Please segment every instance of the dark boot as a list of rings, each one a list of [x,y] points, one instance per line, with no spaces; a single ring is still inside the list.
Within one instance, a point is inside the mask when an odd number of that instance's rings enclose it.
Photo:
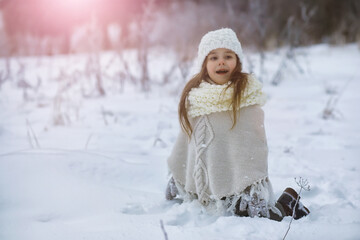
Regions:
[[[269,218],[272,220],[279,221],[279,222],[283,220],[283,219],[286,215],[284,210],[282,206],[278,201],[275,205],[276,209],[277,207],[278,211],[279,212],[274,212],[271,208],[269,211]],[[279,213],[277,213],[280,212],[280,216]]]
[[[292,216],[293,214],[294,209],[295,207],[294,219],[299,219],[309,214],[310,213],[309,209],[304,206],[300,201],[300,197],[294,189],[290,188],[286,188],[283,193],[279,198],[277,202],[277,203],[281,204],[282,207],[286,216]],[[299,199],[297,205],[295,206],[297,199],[298,197]]]

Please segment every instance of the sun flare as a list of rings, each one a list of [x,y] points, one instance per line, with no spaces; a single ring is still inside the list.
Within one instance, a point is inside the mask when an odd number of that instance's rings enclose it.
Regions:
[[[57,0],[55,4],[53,5],[57,5],[57,6],[66,10],[77,12],[77,11],[81,11],[90,7],[94,5],[95,1],[93,0]]]

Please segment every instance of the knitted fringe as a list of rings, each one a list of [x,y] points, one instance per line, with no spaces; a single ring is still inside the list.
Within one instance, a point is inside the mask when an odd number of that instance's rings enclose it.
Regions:
[[[264,217],[269,217],[269,210],[281,216],[281,213],[278,208],[275,207],[275,201],[272,187],[271,183],[267,177],[266,177],[255,182],[249,186],[243,191],[237,194],[231,195],[233,196],[220,197],[212,195],[210,198],[211,199],[208,205],[203,205],[204,210],[209,213],[220,216],[225,215],[234,215],[237,209],[236,208],[237,202],[240,201],[241,202],[240,207],[250,207],[255,211],[250,210],[249,216],[253,217],[254,216],[259,215],[259,211],[265,212],[265,214],[260,214]],[[184,202],[188,202],[198,200],[197,194],[185,191],[184,186],[176,181],[175,182],[177,188],[178,188],[180,196],[183,198]]]

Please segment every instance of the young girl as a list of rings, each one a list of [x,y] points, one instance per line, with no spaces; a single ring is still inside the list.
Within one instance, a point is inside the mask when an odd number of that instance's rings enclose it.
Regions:
[[[262,90],[262,84],[251,75],[242,72],[243,55],[241,45],[233,30],[225,28],[210,32],[203,36],[199,45],[197,61],[198,73],[188,82],[183,91],[179,105],[179,117],[182,130],[179,135],[168,161],[169,169],[172,175],[169,181],[166,192],[166,199],[171,200],[178,196],[184,199],[196,199],[204,206],[221,206],[235,215],[252,217],[256,216],[265,217],[279,221],[285,216],[291,216],[295,208],[295,220],[309,214],[309,210],[300,203],[295,206],[298,195],[294,189],[287,188],[276,203],[273,197],[273,191],[268,175],[268,166],[267,159],[268,151],[264,127],[264,115],[261,107],[265,102],[265,96]]]

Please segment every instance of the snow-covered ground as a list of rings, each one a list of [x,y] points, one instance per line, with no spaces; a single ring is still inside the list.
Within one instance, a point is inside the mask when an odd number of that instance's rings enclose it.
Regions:
[[[164,192],[167,182],[167,170],[166,161],[179,130],[177,116],[178,88],[176,97],[168,88],[155,87],[151,93],[140,93],[128,84],[122,94],[109,94],[105,97],[85,99],[75,95],[68,97],[62,107],[68,118],[66,126],[53,126],[54,96],[58,82],[42,82],[43,94],[33,94],[37,98],[25,102],[21,91],[13,81],[3,84],[0,93],[0,240],[26,240],[133,239],[165,239],[159,223],[162,219],[169,240],[184,239],[282,239],[288,227],[290,217],[278,222],[262,218],[243,218],[232,216],[215,216],[207,213],[195,202],[188,203],[168,202],[164,200]],[[297,58],[304,71],[303,75],[289,62],[289,69],[283,73],[283,81],[277,86],[270,85],[270,78],[264,80],[264,89],[268,96],[268,103],[264,106],[269,152],[269,174],[277,197],[288,186],[298,189],[293,177],[301,177],[309,180],[311,191],[302,193],[302,202],[312,211],[308,217],[293,222],[287,239],[360,239],[360,113],[358,103],[360,99],[360,51],[356,44],[337,47],[319,45],[301,50],[307,54]],[[266,63],[266,69],[269,76],[274,73],[281,60],[276,53],[268,53]],[[329,99],[335,100],[333,116],[326,120],[321,117]],[[48,71],[47,66],[36,60],[26,59],[38,71]],[[256,65],[256,55],[250,55]]]

